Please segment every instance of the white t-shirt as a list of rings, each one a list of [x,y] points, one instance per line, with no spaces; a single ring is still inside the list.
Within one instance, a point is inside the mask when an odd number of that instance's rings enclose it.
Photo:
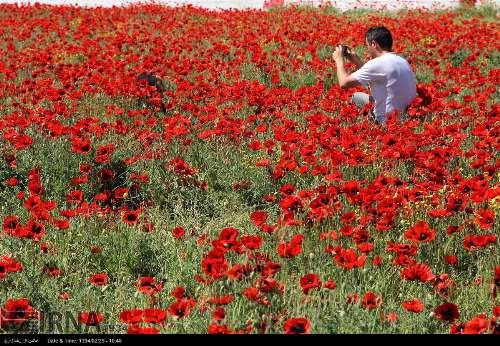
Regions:
[[[387,52],[381,56],[370,60],[363,65],[359,70],[355,71],[352,75],[359,83],[365,86],[370,86],[372,96],[375,101],[375,107],[374,112],[375,116],[379,122],[385,123],[387,119],[386,115],[396,110],[404,112],[409,103],[416,97],[416,82],[415,77],[409,64],[405,59],[392,52]]]

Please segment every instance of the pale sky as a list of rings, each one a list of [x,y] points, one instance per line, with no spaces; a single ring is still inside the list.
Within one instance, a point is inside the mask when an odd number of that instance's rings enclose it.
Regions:
[[[374,7],[386,6],[393,9],[403,7],[429,7],[433,6],[444,7],[450,7],[458,5],[458,0],[338,0],[331,2],[341,9],[346,9],[358,6],[376,6]],[[159,2],[169,5],[176,5],[191,4],[212,9],[219,8],[223,9],[228,8],[236,8],[240,9],[247,8],[263,8],[264,0],[156,0]],[[77,4],[81,6],[104,6],[106,7],[115,5],[117,6],[140,2],[140,0],[0,0],[0,3],[34,3],[36,2],[55,5],[62,4]],[[321,0],[306,0],[302,2],[321,4]],[[300,2],[300,0],[285,0],[286,3]],[[486,0],[497,4],[500,5],[500,0]]]

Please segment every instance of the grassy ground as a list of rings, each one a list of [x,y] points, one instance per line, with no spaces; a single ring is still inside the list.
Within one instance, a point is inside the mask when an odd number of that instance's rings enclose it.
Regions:
[[[360,11],[340,14],[330,9],[290,8],[268,12],[214,13],[187,8],[173,9],[150,6],[116,10],[31,7],[20,9],[2,5],[0,13],[3,61],[0,65],[0,150],[0,216],[5,225],[0,244],[0,255],[14,258],[23,268],[0,276],[0,301],[5,311],[9,300],[28,298],[32,307],[46,316],[67,312],[75,319],[81,311],[96,311],[104,316],[99,326],[83,327],[63,322],[58,331],[44,319],[44,332],[127,332],[128,325],[119,319],[122,311],[154,307],[167,311],[178,299],[170,293],[179,286],[197,303],[183,318],[169,311],[164,324],[141,323],[163,333],[206,333],[211,323],[254,333],[282,333],[287,320],[300,316],[309,320],[311,333],[448,333],[453,323],[466,323],[481,314],[495,328],[495,269],[499,264],[496,248],[498,201],[498,81],[497,10],[486,8],[433,13],[403,12],[398,15]],[[367,27],[382,23],[392,28],[399,52],[410,59],[419,83],[433,98],[431,105],[414,104],[412,119],[402,126],[374,127],[345,104],[350,95],[336,86],[335,67],[329,58],[337,42],[360,43]],[[257,235],[264,241],[258,250],[228,251],[223,258],[230,268],[240,263],[248,268],[238,281],[224,274],[207,285],[198,281],[195,276],[212,277],[201,267],[223,228],[236,227],[240,236]],[[167,81],[167,114],[139,108],[133,79],[140,72],[153,70]],[[448,275],[448,289],[439,291],[439,279],[423,282],[403,279],[400,272],[409,265],[394,265],[395,253],[388,253],[388,242],[417,245],[418,251],[407,261],[426,264],[435,276]],[[362,267],[344,270],[334,259],[340,248],[326,252],[327,245],[351,248],[360,256],[359,244],[373,244]],[[5,220],[14,214],[25,227],[31,219],[44,225],[46,233],[39,239],[7,235]],[[292,184],[305,207],[293,215],[304,225],[286,224],[281,186]],[[431,242],[410,241],[404,234],[419,221],[426,221],[436,236]],[[57,203],[46,219],[33,214],[24,203],[30,195]],[[298,256],[282,259],[277,247],[299,233],[305,237]],[[342,233],[342,215],[354,211],[357,229],[367,231],[367,241]],[[322,282],[333,280],[337,288],[317,287],[304,294],[299,279],[314,272]],[[225,307],[226,317],[216,323],[210,298],[233,294],[234,300]],[[452,323],[439,319],[434,310],[447,301],[459,307],[460,316]],[[164,286],[152,297],[139,291],[135,283],[142,277],[152,277]],[[471,252],[463,247],[467,235],[490,235],[495,239]],[[263,232],[249,217],[255,210],[268,212],[267,224],[277,227],[271,234]],[[448,209],[450,199],[459,196],[465,205],[442,218],[428,216],[431,210]],[[93,150],[84,155],[71,150],[75,138],[89,138]],[[346,192],[347,182],[359,182],[361,203],[355,203]],[[408,312],[401,304],[416,297],[425,305],[421,313]],[[179,156],[195,173],[176,173],[169,162]],[[97,161],[99,145],[115,144],[115,149],[104,162]],[[101,193],[115,193],[121,186],[130,189],[124,197],[98,201]],[[250,300],[242,292],[253,286],[270,304]],[[29,184],[30,170],[39,167],[41,194]],[[361,302],[368,291],[382,298],[373,310]],[[266,292],[258,278],[274,280],[284,288]],[[269,261],[281,264],[280,272],[263,275],[262,266]],[[123,221],[126,210],[140,210],[137,222],[131,225]],[[87,280],[96,273],[106,273],[107,283],[95,286]],[[494,223],[482,224],[478,210],[492,210]],[[82,202],[68,203],[67,194],[76,190],[83,192]],[[14,147],[21,133],[33,141],[25,148]],[[116,174],[110,182],[102,182],[99,173],[108,168]],[[323,209],[313,206],[326,190],[331,194]],[[70,227],[58,230],[53,219],[68,219]],[[385,216],[392,221],[386,232],[376,229]],[[187,233],[179,240],[171,232],[176,227],[183,227]],[[448,226],[464,226],[463,230],[451,236],[447,232]],[[76,186],[71,178],[86,175],[89,181]],[[400,184],[380,184],[382,178],[399,178]],[[451,266],[443,257],[456,255],[458,263]],[[330,231],[336,231],[339,239],[322,239]],[[66,217],[65,209],[88,214]],[[81,164],[89,164],[92,170],[86,174],[80,171]],[[255,164],[269,158],[269,169]],[[8,333],[13,327],[4,321],[1,329]],[[313,216],[321,210],[328,214],[324,219]],[[20,181],[14,187],[6,181],[14,177]],[[291,166],[279,177],[279,167]],[[265,195],[274,195],[276,201],[265,201]],[[51,277],[47,269],[61,271]],[[302,174],[295,167],[309,167]],[[95,209],[85,213],[85,205]]]

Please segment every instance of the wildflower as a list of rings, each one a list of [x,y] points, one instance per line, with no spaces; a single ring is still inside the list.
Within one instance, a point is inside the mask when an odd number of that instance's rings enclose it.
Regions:
[[[305,318],[300,317],[298,318],[293,318],[286,320],[283,329],[284,327],[285,334],[308,334],[310,331],[310,321]]]

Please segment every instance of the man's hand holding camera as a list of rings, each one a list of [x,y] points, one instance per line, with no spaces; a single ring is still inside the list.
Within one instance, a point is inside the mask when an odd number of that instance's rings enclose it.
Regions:
[[[349,46],[343,45],[338,45],[335,50],[333,54],[333,58],[337,66],[337,75],[339,82],[340,87],[344,89],[347,88],[352,87],[358,84],[356,80],[349,76],[345,69],[344,64],[344,58],[357,65],[358,66],[362,66],[363,64],[359,58],[352,50]]]
[[[337,65],[345,63],[344,62],[344,58],[348,60],[350,62],[356,65],[357,68],[359,68],[364,64],[361,60],[353,50],[350,46],[344,45],[338,45],[336,48],[335,52],[333,54],[333,58],[335,62]]]
[[[344,62],[344,57],[348,58],[347,57],[347,56],[343,54],[347,53],[347,51],[349,47],[344,45],[338,45],[335,50],[333,54],[333,58],[336,64],[343,64]]]

